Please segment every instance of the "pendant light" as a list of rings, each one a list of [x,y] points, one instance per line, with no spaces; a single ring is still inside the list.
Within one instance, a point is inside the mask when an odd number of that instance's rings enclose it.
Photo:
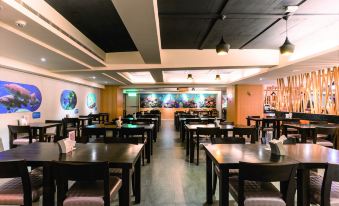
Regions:
[[[286,38],[284,43],[280,48],[280,53],[283,55],[289,55],[293,54],[295,47],[295,45],[294,45],[289,41],[288,36],[288,25],[287,27],[288,16],[286,16],[282,18],[286,21]]]
[[[191,80],[192,82],[193,78],[192,74],[188,74],[187,76],[187,80]]]
[[[220,43],[219,41],[219,43],[216,47],[216,51],[218,55],[226,55],[228,52],[230,48],[230,44],[226,44],[222,36]]]
[[[220,75],[218,73],[215,78],[215,80],[220,81],[221,79]]]

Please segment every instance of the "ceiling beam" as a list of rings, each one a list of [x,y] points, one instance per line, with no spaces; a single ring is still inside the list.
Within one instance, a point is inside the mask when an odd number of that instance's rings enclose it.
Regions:
[[[154,80],[158,83],[160,82],[164,82],[162,70],[154,70],[149,72],[151,73],[151,74]]]
[[[157,1],[155,0],[112,0],[113,3],[122,20],[132,39],[134,43],[141,55],[145,63],[150,63],[157,64],[161,63],[160,48],[160,36],[158,16]]]
[[[253,37],[248,41],[242,45],[239,49],[242,49],[253,41],[261,35],[268,30],[277,23],[284,18],[280,17],[278,17],[274,22],[269,25],[256,35]],[[306,2],[308,0],[303,0],[301,1],[296,5],[299,6]],[[289,13],[285,13],[284,16],[291,14]]]
[[[226,0],[220,12],[219,13],[219,19],[216,19],[209,28],[203,38],[199,46],[199,50],[204,49],[205,45],[207,41],[210,37],[210,36],[213,32],[212,31],[216,28],[222,25],[223,21],[223,19],[221,17],[224,15],[225,11],[228,1],[229,0]]]

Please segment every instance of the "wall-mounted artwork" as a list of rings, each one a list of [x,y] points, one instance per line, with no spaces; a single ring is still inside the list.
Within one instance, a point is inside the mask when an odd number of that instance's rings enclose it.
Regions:
[[[86,102],[87,106],[89,109],[93,109],[96,108],[97,104],[97,99],[95,94],[93,93],[89,93],[87,96]]]
[[[140,107],[143,108],[216,108],[216,104],[217,94],[202,94],[204,93],[198,94],[174,94],[156,93],[158,94],[153,93],[151,94],[140,94]]]
[[[74,109],[77,103],[77,97],[75,92],[71,90],[64,90],[61,95],[60,99],[61,107],[65,110],[70,110]]]
[[[0,81],[0,114],[8,113],[25,112],[33,112],[37,110],[40,106],[42,101],[42,97],[40,91],[36,86],[27,84],[16,83],[14,82]]]

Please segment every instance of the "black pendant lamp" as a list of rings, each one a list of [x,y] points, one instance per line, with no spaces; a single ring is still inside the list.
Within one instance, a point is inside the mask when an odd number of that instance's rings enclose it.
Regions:
[[[216,47],[216,51],[218,55],[226,55],[228,52],[230,48],[230,44],[226,44],[222,36],[220,43],[219,41],[219,43]]]
[[[294,45],[289,41],[288,36],[288,28],[287,26],[288,16],[284,16],[286,17],[282,17],[285,19],[286,23],[286,38],[284,43],[280,48],[280,53],[283,55],[289,55],[293,54],[295,47],[295,45]]]

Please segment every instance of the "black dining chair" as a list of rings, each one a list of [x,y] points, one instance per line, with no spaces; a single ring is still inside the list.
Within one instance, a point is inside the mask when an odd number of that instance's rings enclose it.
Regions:
[[[234,176],[229,178],[230,182],[230,193],[238,203],[239,206],[250,205],[294,206],[294,198],[296,190],[296,186],[295,177],[297,169],[297,164],[279,164],[273,163],[264,164],[240,162],[239,165],[239,176]],[[271,182],[280,182],[280,190],[277,189]]]
[[[128,128],[122,127],[119,132],[119,138],[123,140],[119,140],[122,141],[124,140],[122,139],[128,139],[124,141],[130,141],[134,142],[136,138],[138,141],[138,143],[147,144],[148,142],[146,141],[148,141],[145,135],[145,131],[144,127]],[[144,166],[145,152],[145,147],[142,152],[142,163]],[[132,139],[132,140],[130,139],[131,137]]]
[[[268,132],[272,132],[273,134],[272,139],[275,139],[276,138],[277,128],[277,123],[276,119],[272,118],[263,118],[261,128],[262,138],[265,138]]]
[[[54,172],[57,186],[57,205],[60,206],[89,205],[96,205],[109,206],[110,204],[118,193],[122,185],[122,180],[116,176],[109,176],[109,162],[93,162],[89,163],[71,162],[53,162],[53,168]],[[67,183],[70,181],[75,181],[75,183],[69,188]]]
[[[251,143],[254,144],[257,140],[257,129],[254,127],[246,128],[238,127],[234,127],[233,130],[233,137],[237,137],[244,138],[244,137],[249,138]]]
[[[87,143],[91,140],[90,139],[94,137],[96,142],[105,141],[107,141],[104,139],[108,139],[106,137],[106,129],[104,128],[83,128],[82,131],[82,136],[80,140],[77,141],[83,143]]]
[[[198,127],[196,131],[196,138],[193,138],[192,144],[190,148],[193,148],[190,150],[192,151],[194,156],[194,150],[196,145],[197,151],[197,163],[195,164],[199,165],[199,159],[200,143],[204,141],[202,140],[205,139],[205,142],[209,142],[214,141],[215,138],[220,138],[221,136],[221,131],[219,127],[209,128]]]
[[[62,121],[63,133],[63,137],[66,138],[68,137],[68,133],[72,131],[75,131],[76,135],[76,137],[80,137],[80,120],[77,118],[63,118]]]
[[[0,178],[11,178],[10,180],[0,185],[0,205],[20,205],[31,206],[33,202],[38,202],[43,191],[42,184],[42,178],[39,176],[28,172],[26,161],[22,160],[14,160],[12,161],[0,161]]]
[[[316,127],[315,130],[315,135],[314,133],[312,142],[315,144],[319,144],[319,145],[331,148],[333,148],[336,141],[336,136],[338,129],[339,128],[333,127],[328,127],[323,126],[319,127]]]
[[[310,203],[312,204],[316,204],[322,206],[332,206],[339,205],[339,165],[337,164],[332,164],[328,163],[325,169],[325,172],[323,177],[317,174],[318,175],[311,175],[310,178],[310,186],[309,195]]]
[[[22,126],[12,125],[8,125],[9,133],[9,143],[10,149],[14,148],[18,146],[30,144],[34,142],[38,141],[38,137],[34,137],[30,126]]]
[[[57,126],[55,130],[51,132],[47,132],[45,133],[45,137],[47,142],[52,142],[50,141],[56,142],[61,139],[60,135],[62,134],[62,126]],[[61,123],[62,125],[62,121],[58,120],[45,120],[45,123]]]

